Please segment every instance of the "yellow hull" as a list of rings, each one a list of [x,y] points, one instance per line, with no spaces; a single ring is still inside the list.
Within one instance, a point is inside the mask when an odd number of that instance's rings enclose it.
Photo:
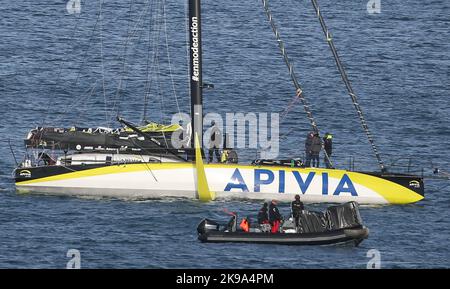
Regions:
[[[405,204],[414,203],[423,199],[423,183],[421,178],[416,176],[385,174],[375,174],[332,169],[312,168],[298,168],[267,166],[258,166],[231,164],[205,164],[204,168],[209,188],[219,198],[269,199],[274,198],[281,200],[292,200],[294,194],[300,194],[304,202],[334,202],[338,203],[352,200],[364,204]],[[81,167],[69,167],[72,171],[56,166],[16,169],[16,185],[18,190],[56,194],[83,195],[148,198],[158,197],[180,197],[197,198],[196,168],[194,163],[139,163],[135,164],[109,165],[93,168]]]

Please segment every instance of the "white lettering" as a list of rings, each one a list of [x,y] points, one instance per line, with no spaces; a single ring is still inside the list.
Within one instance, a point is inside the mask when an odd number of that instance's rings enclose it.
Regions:
[[[377,14],[381,13],[381,0],[369,0],[367,3],[367,12],[370,14]]]
[[[76,249],[69,249],[66,254],[67,258],[72,258],[67,262],[66,266],[66,269],[80,269],[81,267],[81,258],[80,251]]]
[[[81,12],[81,0],[69,0],[66,5],[66,9],[69,14],[80,14]]]
[[[376,249],[371,249],[366,253],[366,257],[371,258],[368,262],[366,268],[369,269],[380,269],[381,267],[381,256],[380,252]]]
[[[198,82],[199,80],[199,47],[198,40],[199,42],[198,35],[199,37],[198,25],[198,21],[197,17],[192,17],[191,26],[190,31],[191,29],[192,45],[191,49],[192,57],[192,80]]]

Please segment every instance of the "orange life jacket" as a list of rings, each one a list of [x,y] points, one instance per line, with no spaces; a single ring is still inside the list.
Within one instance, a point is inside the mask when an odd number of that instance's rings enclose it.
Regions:
[[[240,227],[243,231],[248,232],[249,232],[249,224],[246,218],[245,218],[241,221],[240,226]]]

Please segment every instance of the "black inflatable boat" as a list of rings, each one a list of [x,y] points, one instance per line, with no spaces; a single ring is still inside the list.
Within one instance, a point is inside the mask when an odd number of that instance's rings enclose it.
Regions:
[[[270,233],[270,225],[261,225],[251,226],[248,232],[237,229],[237,217],[233,216],[227,225],[223,226],[211,220],[207,219],[202,220],[197,228],[198,234],[198,239],[203,242],[209,242],[213,243],[226,242],[256,243],[267,244],[300,245],[326,245],[344,243],[354,243],[356,246],[369,236],[369,230],[363,224],[359,212],[357,202],[350,202],[342,205],[329,207],[324,213],[318,212],[304,211],[299,220],[299,226],[296,228],[292,220],[285,221],[281,227],[279,233]]]

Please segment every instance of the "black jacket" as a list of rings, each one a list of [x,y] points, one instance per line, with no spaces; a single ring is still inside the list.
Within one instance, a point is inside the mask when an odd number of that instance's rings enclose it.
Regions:
[[[308,135],[305,142],[305,150],[308,155],[311,152],[312,148],[312,141],[313,137],[309,135]]]
[[[324,148],[326,152],[329,156],[332,154],[332,139],[328,139],[325,137],[323,138],[324,144]]]
[[[317,136],[316,135],[312,138],[311,143],[311,153],[314,154],[319,154],[321,150],[322,146],[322,144],[321,139]]]
[[[302,210],[304,210],[304,205],[300,200],[296,200],[291,203],[291,206],[292,214],[295,218],[295,216],[299,216]]]
[[[258,223],[261,224],[265,222],[263,221],[268,221],[268,209],[267,207],[263,207],[259,210],[258,215]]]
[[[278,210],[277,206],[271,203],[269,206],[269,221],[272,222],[277,220],[280,221],[282,220],[282,217]]]
[[[222,134],[219,128],[215,125],[211,128],[210,135],[211,149],[215,148],[219,148],[222,143]]]

